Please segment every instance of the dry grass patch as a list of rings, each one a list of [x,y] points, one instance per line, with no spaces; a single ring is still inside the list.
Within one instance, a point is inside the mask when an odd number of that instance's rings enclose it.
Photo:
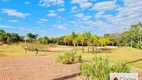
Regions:
[[[122,61],[127,62],[127,64],[133,67],[135,67],[141,69],[142,69],[142,50],[134,49],[136,48],[124,47],[118,47],[120,48],[112,49],[111,48],[111,53],[97,53],[97,56],[102,56],[107,57],[110,61],[115,63],[116,62]],[[82,55],[83,59],[88,60],[92,60],[92,56],[93,58],[95,56],[95,52],[94,54],[88,53],[83,53]]]

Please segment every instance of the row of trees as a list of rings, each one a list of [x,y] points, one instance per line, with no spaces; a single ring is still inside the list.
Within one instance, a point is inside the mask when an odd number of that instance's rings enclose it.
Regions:
[[[141,44],[142,36],[142,25],[140,21],[139,23],[132,25],[131,26],[128,30],[124,29],[126,30],[122,33],[121,34],[117,34],[117,41],[116,41],[118,45],[127,46],[128,46],[140,49],[142,48],[142,42]]]
[[[97,51],[97,46],[101,46],[102,47],[108,44],[111,44],[111,39],[110,41],[109,37],[100,37],[96,35],[94,35],[90,32],[92,31],[87,31],[89,32],[84,32],[82,35],[81,33],[75,34],[77,33],[73,32],[71,34],[64,36],[64,40],[63,38],[64,43],[69,45],[71,41],[74,46],[74,53],[76,53],[76,45],[79,46],[77,45],[82,45],[82,51],[84,54],[84,45],[87,45],[88,46],[87,50],[89,53],[89,47],[91,44],[92,48],[92,53],[94,53],[94,48],[95,46]]]
[[[121,46],[129,46],[141,49],[142,47],[142,42],[141,44],[142,36],[141,38],[142,34],[142,28],[141,30],[142,25],[140,21],[139,23],[133,25],[132,24],[130,28],[121,33],[104,34],[104,36],[100,37],[96,35],[92,34],[92,32],[88,31],[89,32],[85,32],[81,34],[82,33],[77,33],[73,32],[70,34],[63,36],[54,38],[50,38],[46,36],[41,37],[40,38],[38,34],[34,34],[30,33],[27,34],[27,37],[21,36],[19,34],[15,33],[7,33],[3,30],[0,30],[0,42],[6,43],[13,42],[24,41],[26,39],[27,42],[38,42],[42,44],[48,44],[52,43],[62,45],[67,45],[71,46],[71,45],[75,47],[78,46],[82,46],[82,53],[83,51],[84,53],[84,48],[83,46],[88,46],[87,52],[88,51],[89,53],[89,46],[92,46],[92,53],[93,51],[94,53],[94,48],[93,46],[102,46],[108,45]],[[76,50],[73,51],[76,53]]]
[[[15,42],[19,41],[23,41],[24,40],[24,36],[20,36],[19,34],[15,33],[7,33],[3,30],[0,30],[0,42],[5,43]]]

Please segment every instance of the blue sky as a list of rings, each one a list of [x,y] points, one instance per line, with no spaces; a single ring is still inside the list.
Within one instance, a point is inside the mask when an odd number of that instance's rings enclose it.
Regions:
[[[40,34],[38,35],[42,36],[46,36],[53,37],[61,36],[67,34],[68,34],[73,31],[78,32],[76,33],[81,33],[85,31],[91,31],[95,34],[100,35],[100,36],[106,33],[109,33],[120,32],[124,31],[124,28],[129,28],[131,24],[134,24],[138,22],[138,21],[142,21],[142,1],[140,0],[0,0],[0,29],[3,29],[8,32],[15,32],[24,35],[26,29],[27,34],[29,32]]]

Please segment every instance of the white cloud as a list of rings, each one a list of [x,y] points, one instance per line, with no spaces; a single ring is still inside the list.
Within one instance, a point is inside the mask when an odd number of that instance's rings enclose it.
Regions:
[[[47,11],[51,13],[56,11],[52,10],[49,10],[50,11]]]
[[[25,31],[25,30],[28,31],[32,31],[32,29],[21,27],[17,27],[5,25],[0,24],[0,28],[13,29],[15,29]]]
[[[67,28],[63,25],[52,25],[53,27],[61,29],[65,29]]]
[[[30,4],[30,2],[23,2],[26,4]]]
[[[83,3],[79,3],[80,7],[83,9],[84,9],[88,8],[92,6],[92,3],[90,2],[81,2]]]
[[[77,10],[77,6],[73,6],[71,9],[72,11]]]
[[[93,16],[84,16],[82,19],[86,21],[87,20],[88,20]]]
[[[36,22],[40,24],[48,21],[47,19],[42,18],[43,19],[39,19],[39,21]]]
[[[87,16],[82,13],[79,13],[75,15],[74,16],[81,19],[85,21],[90,19],[92,16]]]
[[[72,0],[71,3],[74,4],[79,4],[80,8],[85,9],[86,9],[92,6],[92,3],[87,0]]]
[[[58,15],[55,13],[50,13],[46,16],[50,16],[53,17]]]
[[[40,23],[44,23],[41,21],[37,21],[37,23],[42,24]]]
[[[0,24],[0,28],[8,28],[12,29],[17,28],[12,26],[2,25]]]
[[[45,19],[42,19],[44,18],[40,19],[40,21],[47,22],[49,20]]]
[[[128,16],[135,15],[139,13],[139,15],[137,17],[142,14],[142,9],[141,11],[142,7],[141,4],[142,6],[142,1],[136,0],[124,0],[124,4],[125,6],[124,7],[120,7],[117,9],[119,14],[119,16]]]
[[[92,9],[95,10],[110,10],[116,8],[117,6],[115,3],[115,1],[105,1],[103,2],[99,2],[95,4],[94,5]]]
[[[75,17],[80,18],[84,17],[84,14],[83,13],[79,13],[73,16],[77,16]]]
[[[59,12],[62,12],[66,10],[64,8],[60,8],[56,10]]]
[[[101,12],[97,12],[95,15],[95,17],[96,19],[102,17],[105,12],[103,11],[99,11]]]
[[[72,4],[79,3],[87,2],[89,0],[72,0],[71,2]]]
[[[8,22],[19,22],[19,20],[8,20]]]
[[[64,5],[64,0],[40,0],[39,5],[40,6],[48,7],[53,5],[53,6],[57,4],[58,5]]]
[[[62,4],[60,5],[64,4],[64,0],[57,0],[57,4]]]
[[[1,13],[5,13],[10,16],[15,16],[20,18],[24,18],[30,14],[26,13],[18,12],[17,10],[11,9],[0,9],[4,12]]]

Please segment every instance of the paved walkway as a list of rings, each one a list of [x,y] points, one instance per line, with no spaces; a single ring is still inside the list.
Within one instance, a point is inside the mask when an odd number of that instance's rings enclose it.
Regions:
[[[77,64],[67,65],[53,63],[55,62],[55,60],[54,56],[32,56],[30,57],[4,57],[0,58],[0,80],[79,80],[78,76],[80,65],[81,64]],[[133,67],[132,72],[138,72],[139,74],[139,80],[142,80],[142,71],[134,68]]]
[[[55,62],[55,60],[53,56],[35,56],[37,57],[33,56],[35,57],[10,57],[0,58],[0,80],[78,80],[77,77],[77,76],[79,72],[79,70],[80,64],[67,65],[57,64],[53,63]]]

